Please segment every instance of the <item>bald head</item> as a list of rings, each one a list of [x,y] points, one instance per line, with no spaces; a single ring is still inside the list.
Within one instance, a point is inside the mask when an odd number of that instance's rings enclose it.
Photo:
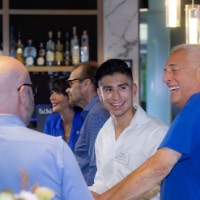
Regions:
[[[0,101],[0,114],[13,114],[17,115],[23,119],[25,121],[27,121],[27,117],[30,117],[30,113],[33,109],[33,105],[31,105],[33,102],[33,97],[31,88],[29,87],[21,86],[24,84],[31,84],[31,82],[29,74],[25,66],[20,62],[14,58],[6,56],[0,56],[0,94],[1,92]],[[30,107],[29,109],[28,107],[28,103]]]

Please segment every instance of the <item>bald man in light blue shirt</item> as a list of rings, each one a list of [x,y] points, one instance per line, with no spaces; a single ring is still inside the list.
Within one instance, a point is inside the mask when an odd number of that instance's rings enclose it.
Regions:
[[[52,200],[81,200],[79,199],[89,200],[93,199],[87,187],[79,167],[73,154],[67,145],[62,139],[49,136],[27,128],[26,125],[32,113],[34,106],[34,100],[32,90],[32,84],[27,70],[22,63],[13,58],[5,56],[0,56],[0,127],[0,156],[1,160],[0,169],[0,191],[8,189],[17,194],[22,189],[29,190],[36,184],[42,187],[47,187],[51,189],[55,192],[55,196]],[[27,174],[28,180],[24,182],[22,174]]]

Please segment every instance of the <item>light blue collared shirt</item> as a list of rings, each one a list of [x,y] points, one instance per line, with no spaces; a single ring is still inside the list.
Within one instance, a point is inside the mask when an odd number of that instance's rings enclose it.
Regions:
[[[79,199],[89,200],[93,199],[87,187],[77,163],[71,151],[66,143],[60,138],[53,137],[27,128],[21,119],[14,115],[8,115],[0,114],[0,156],[1,160],[0,169],[0,191],[7,189],[9,189],[16,193],[20,191],[22,182],[20,174],[22,171],[27,173],[29,181],[27,187],[22,189],[30,190],[36,183],[40,186],[44,186],[54,190],[55,194],[54,200],[81,200]]]

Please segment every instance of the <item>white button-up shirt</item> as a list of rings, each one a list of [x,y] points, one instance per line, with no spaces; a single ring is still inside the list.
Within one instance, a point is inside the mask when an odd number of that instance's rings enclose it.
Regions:
[[[108,120],[104,125],[98,134],[95,147],[96,155],[97,172],[95,178],[95,182],[93,186],[89,187],[90,190],[96,192],[100,194],[104,192],[113,186],[120,181],[138,167],[146,160],[156,152],[168,129],[168,127],[158,120],[148,115],[139,105],[135,104],[133,105],[137,110],[130,124],[120,135],[116,141],[115,136],[115,131],[111,116]]]

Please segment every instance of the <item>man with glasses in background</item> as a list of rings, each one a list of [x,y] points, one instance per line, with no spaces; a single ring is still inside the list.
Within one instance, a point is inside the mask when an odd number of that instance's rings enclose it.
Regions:
[[[68,88],[66,91],[68,94],[69,99],[69,103],[73,106],[77,106],[83,109],[82,113],[83,123],[82,127],[80,131],[80,135],[78,139],[74,149],[74,153],[76,157],[83,174],[83,175],[89,187],[94,183],[94,179],[96,172],[96,165],[95,152],[94,147],[97,135],[99,131],[110,115],[108,111],[104,107],[97,94],[97,80],[96,75],[98,67],[97,62],[91,61],[87,62],[81,63],[74,68],[70,75],[69,79],[67,80]]]
[[[92,199],[91,193],[89,191],[73,154],[65,142],[61,138],[57,138],[26,128],[34,108],[34,100],[32,88],[32,85],[29,74],[25,66],[17,60],[13,58],[5,56],[0,56],[0,128],[0,156],[1,160],[0,169],[0,191],[10,190],[14,193],[18,193],[20,189],[25,190],[30,190],[36,186],[36,184],[42,187],[47,187],[55,192],[54,200],[67,200],[71,199],[75,200],[86,199]]]

